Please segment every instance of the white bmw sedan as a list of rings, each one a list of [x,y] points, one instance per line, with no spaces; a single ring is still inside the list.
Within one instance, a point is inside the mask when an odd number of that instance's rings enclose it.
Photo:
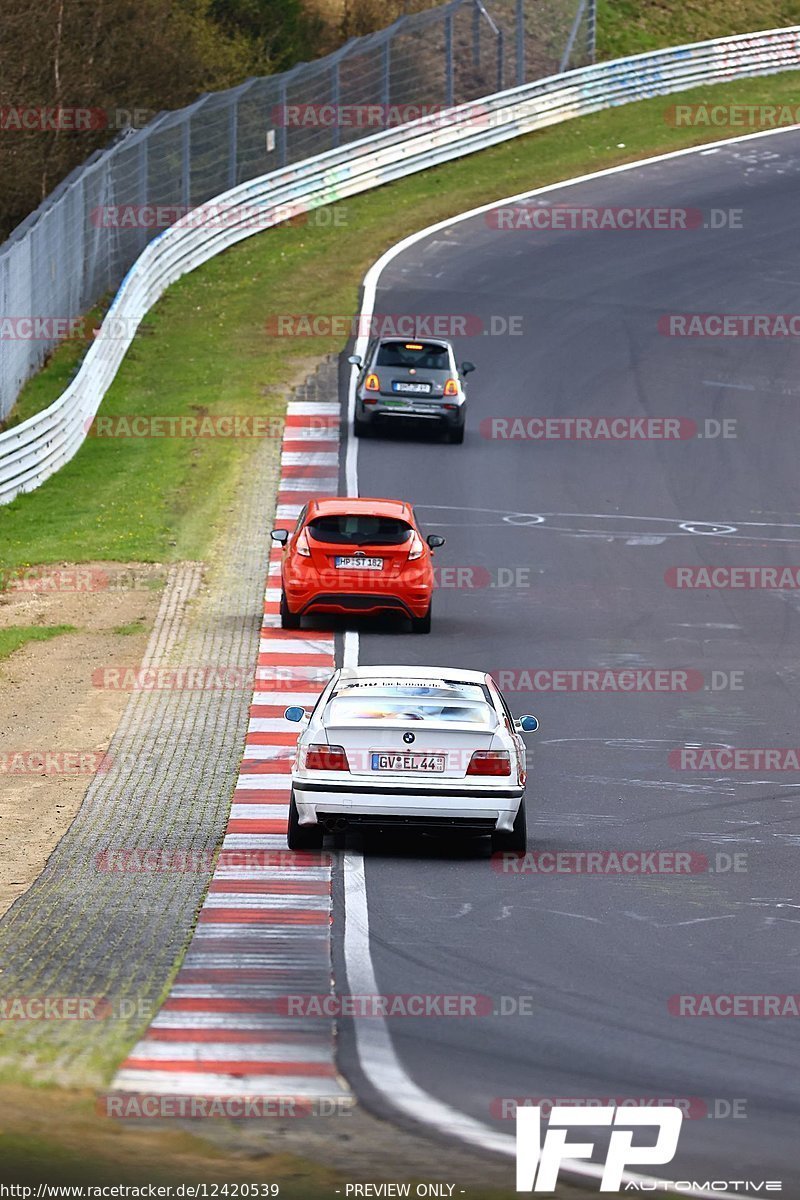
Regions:
[[[527,844],[524,793],[526,778],[525,746],[520,733],[536,731],[539,721],[530,715],[515,720],[491,677],[487,673],[442,667],[372,666],[336,670],[310,714],[300,707],[286,708],[286,719],[302,724],[293,768],[288,833],[288,847],[298,850],[320,848],[325,832],[339,833],[349,827],[400,828],[491,836],[493,850],[524,850]]]

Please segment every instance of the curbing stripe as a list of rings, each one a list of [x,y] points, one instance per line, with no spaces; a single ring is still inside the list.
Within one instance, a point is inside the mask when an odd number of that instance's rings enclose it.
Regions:
[[[220,855],[185,959],[162,1007],[111,1083],[113,1091],[182,1096],[251,1096],[349,1100],[351,1093],[335,1068],[334,1019],[286,1016],[287,995],[331,996],[331,856],[323,852],[292,854],[286,844],[290,770],[298,733],[283,720],[283,709],[292,704],[313,705],[335,666],[333,634],[284,631],[279,627],[280,550],[271,549],[264,595],[264,611],[246,742]],[[292,402],[287,406],[275,524],[294,520],[307,499],[338,492],[339,402]]]

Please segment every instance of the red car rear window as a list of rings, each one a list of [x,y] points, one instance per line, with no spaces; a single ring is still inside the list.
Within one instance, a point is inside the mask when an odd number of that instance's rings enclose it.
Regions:
[[[393,518],[366,514],[347,514],[318,517],[307,524],[307,531],[315,540],[330,544],[387,545],[400,545],[411,537],[413,530],[406,522]]]

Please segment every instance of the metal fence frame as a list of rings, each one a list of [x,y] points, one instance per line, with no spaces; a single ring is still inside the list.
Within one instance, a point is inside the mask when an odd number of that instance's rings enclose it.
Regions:
[[[235,88],[207,94],[183,109],[162,113],[140,130],[126,129],[106,148],[75,169],[0,247],[0,316],[18,320],[36,316],[62,322],[77,318],[118,287],[127,270],[159,228],[96,227],[98,212],[159,205],[192,208],[239,184],[357,140],[380,127],[379,121],[367,128],[346,124],[357,110],[387,113],[384,123],[398,125],[417,115],[408,109],[421,105],[448,108],[592,59],[593,47],[579,31],[593,28],[587,15],[597,0],[450,0],[443,4],[401,17],[386,29],[351,40],[330,55],[276,75],[251,78]],[[0,419],[7,417],[21,388],[59,341],[40,319],[36,338],[19,337],[9,321],[0,337]],[[329,123],[303,120],[325,108],[337,114]]]
[[[38,486],[76,454],[141,320],[171,283],[228,247],[256,232],[249,215],[257,205],[263,216],[258,229],[283,221],[292,207],[306,211],[430,167],[568,119],[627,102],[668,94],[717,81],[726,82],[800,67],[800,26],[694,43],[582,68],[482,98],[479,103],[458,106],[434,120],[424,118],[356,141],[241,184],[216,197],[207,217],[202,209],[168,228],[146,246],[122,282],[106,317],[75,378],[54,404],[0,436],[0,504]]]

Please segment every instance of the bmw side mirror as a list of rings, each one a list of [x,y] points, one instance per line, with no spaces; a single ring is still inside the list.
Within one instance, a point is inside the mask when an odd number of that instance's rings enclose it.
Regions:
[[[285,719],[292,722],[297,723],[301,722],[308,717],[304,708],[300,706],[291,706],[286,708],[284,715]]]
[[[286,529],[275,529],[271,531],[271,537],[273,541],[284,545],[288,540],[289,534]]]
[[[524,715],[515,721],[515,726],[518,731],[528,733],[537,731],[539,728],[539,721],[534,715]]]
[[[431,549],[435,549],[445,544],[446,539],[442,535],[430,534],[426,539],[427,544]]]
[[[461,365],[461,374],[466,375],[472,372],[476,369],[475,364],[469,361],[464,361]]]
[[[351,365],[359,367],[362,365],[362,358],[358,355],[354,354],[349,356],[347,360]]]

